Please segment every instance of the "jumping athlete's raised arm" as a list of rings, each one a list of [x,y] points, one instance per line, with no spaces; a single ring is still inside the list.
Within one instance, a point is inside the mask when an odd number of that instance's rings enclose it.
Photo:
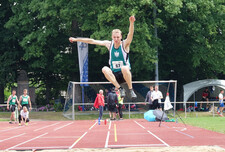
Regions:
[[[136,17],[132,16],[129,18],[130,24],[129,28],[129,32],[127,36],[127,37],[124,42],[125,44],[124,43],[125,47],[125,50],[128,54],[130,50],[130,48],[129,47],[133,39],[134,30],[134,26],[135,18]]]
[[[69,40],[71,43],[79,41],[80,42],[91,44],[99,45],[107,47],[107,49],[109,49],[111,42],[112,41],[104,40],[105,41],[90,39],[92,38],[78,38],[70,37]]]

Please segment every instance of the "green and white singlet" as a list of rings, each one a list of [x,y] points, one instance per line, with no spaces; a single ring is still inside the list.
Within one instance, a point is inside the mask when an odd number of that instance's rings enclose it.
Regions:
[[[15,105],[16,103],[17,96],[16,95],[12,96],[11,94],[11,98],[9,102],[9,105]]]
[[[28,102],[29,96],[27,94],[26,96],[22,95],[22,105],[28,104]]]
[[[117,50],[114,46],[114,41],[112,41],[109,51],[109,55],[110,55],[109,59],[109,63],[110,67],[113,72],[117,72],[121,71],[121,67],[124,66],[129,66],[130,70],[131,69],[130,64],[129,57],[128,53],[125,52],[123,45],[124,42],[122,40],[122,42],[118,49]]]

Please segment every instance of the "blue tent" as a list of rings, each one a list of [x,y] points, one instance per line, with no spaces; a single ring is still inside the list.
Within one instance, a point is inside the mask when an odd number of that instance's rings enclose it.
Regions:
[[[146,120],[151,122],[155,121],[156,116],[153,114],[153,111],[155,110],[150,110],[144,113],[144,119],[146,119]]]

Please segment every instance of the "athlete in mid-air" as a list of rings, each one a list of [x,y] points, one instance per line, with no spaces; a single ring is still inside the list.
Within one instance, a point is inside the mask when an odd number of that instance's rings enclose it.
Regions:
[[[122,41],[122,32],[118,29],[114,29],[112,32],[112,41],[106,40],[102,41],[100,40],[96,40],[88,38],[78,38],[70,37],[69,40],[72,43],[77,41],[92,44],[104,46],[109,50],[109,62],[110,68],[106,66],[102,67],[102,71],[108,81],[109,81],[117,88],[118,88],[121,94],[121,98],[125,96],[125,90],[119,85],[121,84],[125,82],[126,82],[130,91],[130,95],[133,99],[137,97],[133,90],[132,83],[132,76],[130,71],[131,69],[129,58],[130,45],[132,41],[133,37],[134,29],[135,16],[131,16],[129,19],[130,23],[129,30],[129,32],[126,39]]]

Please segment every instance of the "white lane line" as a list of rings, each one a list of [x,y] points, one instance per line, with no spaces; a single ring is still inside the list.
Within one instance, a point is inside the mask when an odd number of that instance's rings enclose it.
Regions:
[[[22,133],[24,134],[21,134],[14,136],[1,140],[0,141],[1,142],[9,140],[23,135],[27,133]]]
[[[180,133],[187,136],[191,138],[193,138],[195,137],[190,135],[177,130],[174,131],[178,131],[176,132]]]
[[[41,128],[36,129],[34,130],[35,132],[48,127],[54,126],[62,122],[58,122],[47,126],[45,126]]]
[[[43,134],[38,136],[24,142],[18,144],[7,149],[6,150],[14,149],[14,148],[29,142],[39,138],[49,133],[45,133]]]
[[[111,128],[111,121],[110,121],[108,129],[110,130]]]
[[[146,128],[137,122],[135,120],[134,122],[144,129]]]
[[[16,129],[23,128],[22,126],[18,126],[18,127],[11,128],[4,130],[0,130],[0,132],[9,131]],[[29,126],[36,124],[38,123],[33,123],[28,125]]]
[[[87,133],[86,131],[84,134],[73,143],[74,144],[70,146],[69,149],[71,149],[84,137]]]
[[[108,131],[105,143],[105,148],[108,148],[109,137],[110,135],[110,131]]]
[[[157,136],[150,131],[148,129],[147,132],[148,132],[160,141],[165,145],[168,147],[171,147],[169,145]],[[135,121],[140,127],[145,128],[145,127],[140,124],[139,123]]]
[[[18,147],[13,149],[16,150],[32,150],[37,149],[41,150],[48,149],[68,149],[69,146],[51,146],[47,147]]]
[[[60,127],[59,127],[53,130],[56,131],[70,125],[74,123],[75,122],[70,122],[72,123],[69,123]]]
[[[63,138],[67,139],[71,138],[72,139],[81,137],[79,136],[52,136],[50,137],[41,137],[43,140],[43,138],[48,139],[65,139]]]
[[[156,147],[163,146],[163,147],[166,145],[162,144],[135,144],[131,145],[108,145],[108,147]]]
[[[97,124],[97,120],[89,129],[90,130]]]

